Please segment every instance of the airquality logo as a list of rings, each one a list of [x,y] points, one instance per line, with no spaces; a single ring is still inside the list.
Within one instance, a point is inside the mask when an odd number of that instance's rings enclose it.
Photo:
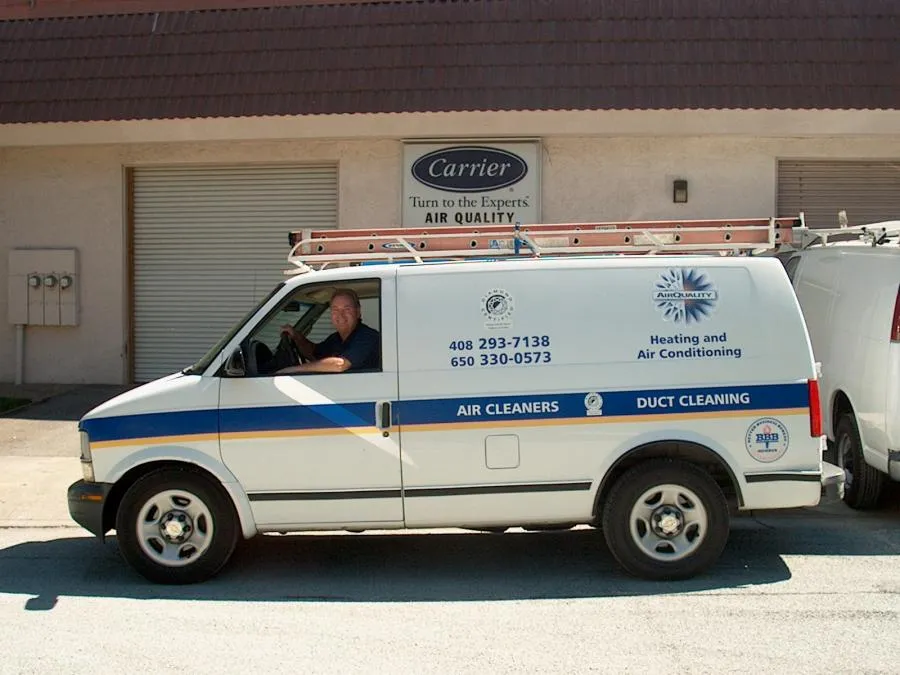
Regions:
[[[661,275],[653,291],[653,300],[665,319],[678,323],[690,324],[699,322],[711,315],[718,301],[718,292],[703,272],[693,269],[671,269]]]

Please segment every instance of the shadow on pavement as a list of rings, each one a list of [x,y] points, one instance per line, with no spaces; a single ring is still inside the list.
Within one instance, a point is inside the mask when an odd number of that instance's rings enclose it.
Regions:
[[[72,388],[8,413],[0,414],[0,418],[4,418],[50,421],[77,421],[86,413],[95,407],[119,394],[134,388],[135,385],[81,385]]]
[[[900,523],[892,513],[888,521],[859,522],[859,527],[847,528],[847,518],[798,516],[784,520],[743,518],[734,521],[728,546],[715,568],[709,574],[682,582],[647,582],[623,574],[606,548],[600,531],[585,529],[562,532],[486,534],[472,533],[337,535],[266,535],[242,544],[219,576],[205,583],[188,586],[157,586],[136,575],[120,556],[113,536],[104,545],[89,536],[24,543],[0,550],[0,592],[29,595],[26,610],[52,610],[59,596],[74,596],[215,601],[292,602],[433,602],[565,599],[676,594],[770,584],[791,579],[785,555],[900,555]]]
[[[655,583],[634,579],[621,572],[606,548],[601,534],[593,530],[548,533],[379,535],[311,535],[263,536],[242,544],[218,578],[190,586],[157,586],[136,575],[119,555],[114,537],[104,545],[91,538],[70,538],[28,543],[0,550],[0,592],[31,595],[26,608],[39,610],[52,609],[58,596],[76,596],[227,601],[308,602],[433,602],[582,598],[679,593],[782,581],[791,575],[777,555],[748,565],[731,550],[721,561],[713,575],[682,582]]]

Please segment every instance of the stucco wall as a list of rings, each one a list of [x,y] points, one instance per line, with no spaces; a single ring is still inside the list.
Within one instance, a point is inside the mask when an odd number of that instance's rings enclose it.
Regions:
[[[12,382],[15,372],[15,331],[7,322],[8,250],[17,247],[62,246],[79,249],[81,324],[75,328],[29,328],[26,333],[24,373],[26,382],[123,383],[126,333],[124,166],[193,163],[338,161],[340,173],[339,212],[341,226],[394,225],[400,222],[402,146],[397,140],[358,140],[336,141],[299,140],[291,141],[205,142],[57,147],[0,147],[0,355],[0,381]],[[830,138],[676,137],[550,136],[543,141],[541,202],[544,222],[555,222],[647,218],[695,218],[769,216],[776,212],[776,158],[900,158],[900,136]],[[672,179],[687,178],[690,195],[688,204],[672,204]]]
[[[26,327],[24,344],[24,382],[82,382],[119,383],[123,381],[124,325],[123,172],[117,149],[108,148],[20,149],[0,151],[0,321],[0,381],[13,382],[16,367],[15,330],[8,322],[9,249],[50,247],[74,248],[78,251],[80,319],[77,327]]]

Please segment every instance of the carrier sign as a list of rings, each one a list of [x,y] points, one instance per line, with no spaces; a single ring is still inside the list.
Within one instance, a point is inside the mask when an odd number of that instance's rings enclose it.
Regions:
[[[531,224],[540,222],[539,196],[540,146],[537,141],[515,141],[492,143],[482,141],[471,143],[460,142],[454,145],[412,142],[405,144],[403,168],[403,204],[402,223],[404,227],[449,226],[477,227],[487,225],[511,226],[516,223]]]
[[[522,158],[509,151],[487,147],[473,146],[458,147],[433,151],[421,157],[413,163],[411,170],[413,176],[423,184],[437,189],[452,192],[479,192],[496,189],[512,185],[523,179],[528,172],[528,166]]]

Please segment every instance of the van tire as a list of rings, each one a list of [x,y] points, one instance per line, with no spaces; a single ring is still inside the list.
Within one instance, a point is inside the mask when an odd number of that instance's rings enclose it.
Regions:
[[[602,528],[608,547],[619,564],[631,575],[652,580],[679,580],[692,577],[708,569],[718,560],[727,542],[729,531],[729,515],[727,501],[717,483],[699,467],[680,460],[657,459],[639,463],[621,476],[611,489],[603,511]],[[666,534],[666,528],[674,528]]]
[[[840,419],[836,431],[836,462],[845,472],[844,502],[852,508],[862,510],[874,508],[879,505],[885,482],[885,475],[865,462],[860,436],[854,414],[845,413]]]
[[[163,584],[187,584],[200,582],[215,576],[230,558],[236,546],[239,534],[236,515],[229,497],[218,483],[196,470],[171,468],[157,470],[139,479],[125,492],[116,516],[116,532],[120,551],[128,563],[140,574],[152,582]],[[192,559],[186,562],[178,559],[178,554],[188,554]],[[168,521],[173,527],[167,531],[162,528]]]

